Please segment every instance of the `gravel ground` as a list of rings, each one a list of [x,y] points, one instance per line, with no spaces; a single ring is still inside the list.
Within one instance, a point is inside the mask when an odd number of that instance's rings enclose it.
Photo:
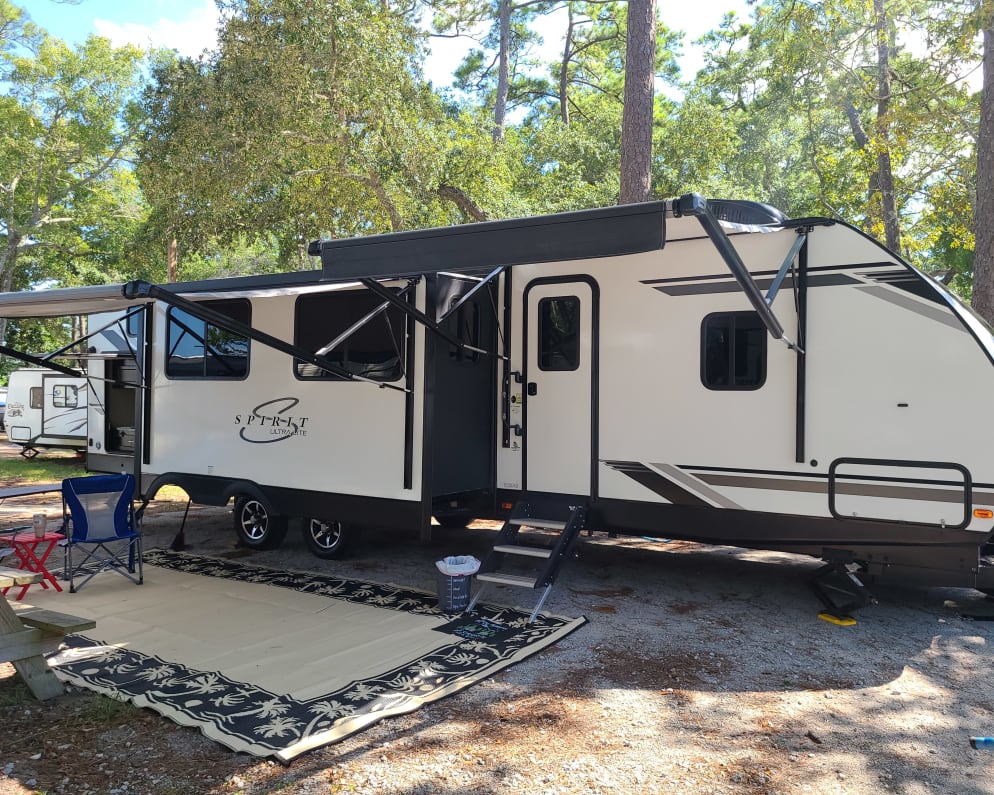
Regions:
[[[0,744],[0,793],[298,793],[389,793],[393,795],[504,793],[994,793],[993,752],[971,750],[969,736],[994,734],[994,698],[988,693],[994,604],[972,590],[876,587],[879,603],[858,611],[856,627],[838,627],[817,618],[819,605],[806,583],[818,562],[804,557],[684,543],[583,537],[546,605],[546,611],[589,618],[589,623],[553,647],[453,697],[301,758],[287,768],[231,752],[148,711],[132,709],[79,691],[40,705],[17,684],[11,666],[0,666],[0,714],[5,715]],[[263,566],[333,572],[348,577],[434,589],[434,560],[450,553],[482,556],[494,537],[493,525],[480,523],[464,531],[438,530],[433,544],[421,546],[411,533],[369,529],[344,561],[320,561],[309,555],[295,526],[282,550],[250,553],[236,548],[227,510],[193,507],[186,529],[189,552],[228,556]],[[150,508],[145,527],[147,547],[167,547],[179,524],[181,505],[163,503]],[[531,595],[516,589],[495,591],[492,600],[531,606]],[[0,523],[14,519],[13,508],[3,507]]]

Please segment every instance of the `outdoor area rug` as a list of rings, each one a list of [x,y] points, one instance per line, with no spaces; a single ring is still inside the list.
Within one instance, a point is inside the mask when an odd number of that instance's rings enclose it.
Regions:
[[[96,630],[66,639],[68,647],[50,659],[56,673],[69,683],[154,710],[180,724],[199,728],[205,735],[237,751],[289,761],[310,750],[339,741],[389,716],[404,714],[463,689],[539,651],[583,625],[586,621],[541,614],[529,625],[527,612],[484,604],[465,617],[440,611],[435,593],[316,574],[275,570],[236,562],[155,549],[145,554],[145,584],[137,587],[110,573],[96,578],[75,594],[44,591],[29,594],[32,604],[96,620]]]

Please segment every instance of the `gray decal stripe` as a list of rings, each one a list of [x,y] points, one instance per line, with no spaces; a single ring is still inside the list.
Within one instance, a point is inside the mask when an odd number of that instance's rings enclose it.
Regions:
[[[941,489],[888,485],[880,483],[851,482],[837,478],[836,493],[844,495],[905,499],[934,502],[945,502],[962,504],[964,500],[963,490],[955,491]],[[737,476],[708,474],[700,476],[702,480],[713,485],[741,488],[828,494],[828,483],[770,478],[754,478]],[[993,496],[985,494],[974,496]]]
[[[654,286],[654,289],[671,296],[680,296],[738,292],[742,288],[732,279],[727,279],[723,282],[706,284],[696,283],[691,283]],[[808,287],[840,286],[860,284],[860,281],[844,274],[811,275],[808,280]],[[758,288],[762,290],[769,288],[774,280],[770,278],[756,278],[755,282]],[[793,288],[792,278],[788,276],[782,283],[782,288],[788,290]]]
[[[711,488],[701,480],[682,471],[671,464],[659,463],[651,463],[650,466],[658,470],[673,480],[698,493],[719,507],[733,509],[741,509],[742,506],[732,501],[716,490]]]
[[[942,323],[959,331],[966,330],[950,309],[946,308],[940,308],[930,303],[925,303],[916,300],[896,290],[881,286],[865,286],[857,289],[874,297],[888,302],[900,307],[914,312],[931,320]]]
[[[674,504],[684,505],[711,506],[707,502],[639,462],[625,461],[602,461],[605,465],[625,475]]]

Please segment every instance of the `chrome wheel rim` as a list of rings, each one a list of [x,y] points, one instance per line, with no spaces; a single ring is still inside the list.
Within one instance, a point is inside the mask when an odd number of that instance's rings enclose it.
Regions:
[[[342,523],[338,521],[327,522],[317,519],[310,519],[310,531],[311,537],[316,546],[324,550],[330,550],[335,548],[340,543],[342,534]]]
[[[268,525],[268,515],[263,505],[254,499],[245,503],[241,510],[241,517],[240,522],[245,537],[252,541],[261,541],[266,534]]]

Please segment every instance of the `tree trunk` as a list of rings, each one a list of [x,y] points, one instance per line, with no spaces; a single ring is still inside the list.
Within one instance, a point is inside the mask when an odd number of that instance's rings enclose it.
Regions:
[[[983,84],[981,95],[980,119],[977,150],[976,197],[974,215],[975,252],[972,303],[974,309],[989,322],[994,323],[994,0],[983,0],[982,5],[983,60],[982,64]]]
[[[572,39],[574,27],[573,8],[572,3],[567,3],[568,25],[563,48],[563,54],[560,66],[559,85],[560,117],[564,126],[568,126],[570,122],[568,100],[569,70],[569,65],[572,54]]]
[[[858,151],[864,152],[870,147],[870,140],[864,129],[857,109],[850,99],[846,99],[844,106]],[[877,196],[880,192],[879,170],[869,174],[866,198],[867,215],[864,224],[864,230],[869,234],[873,233],[875,215],[873,211]]]
[[[13,284],[13,276],[21,238],[19,234],[11,231],[8,226],[8,236],[6,244],[0,254],[0,292],[10,292]],[[7,318],[0,316],[0,344],[6,345],[6,336]]]
[[[496,142],[502,140],[504,135],[506,110],[509,91],[510,33],[511,9],[511,0],[500,0],[499,11],[499,42],[498,65],[498,78],[495,102],[493,140]]]
[[[880,191],[881,210],[886,244],[892,251],[899,253],[901,247],[900,230],[890,152],[889,119],[889,109],[891,97],[890,72],[890,30],[884,0],[874,0],[875,28],[878,58],[877,137],[877,174]]]
[[[629,0],[627,16],[627,36],[624,99],[622,127],[619,204],[647,201],[650,194],[653,114],[654,75],[656,38],[655,31],[655,0]]]

